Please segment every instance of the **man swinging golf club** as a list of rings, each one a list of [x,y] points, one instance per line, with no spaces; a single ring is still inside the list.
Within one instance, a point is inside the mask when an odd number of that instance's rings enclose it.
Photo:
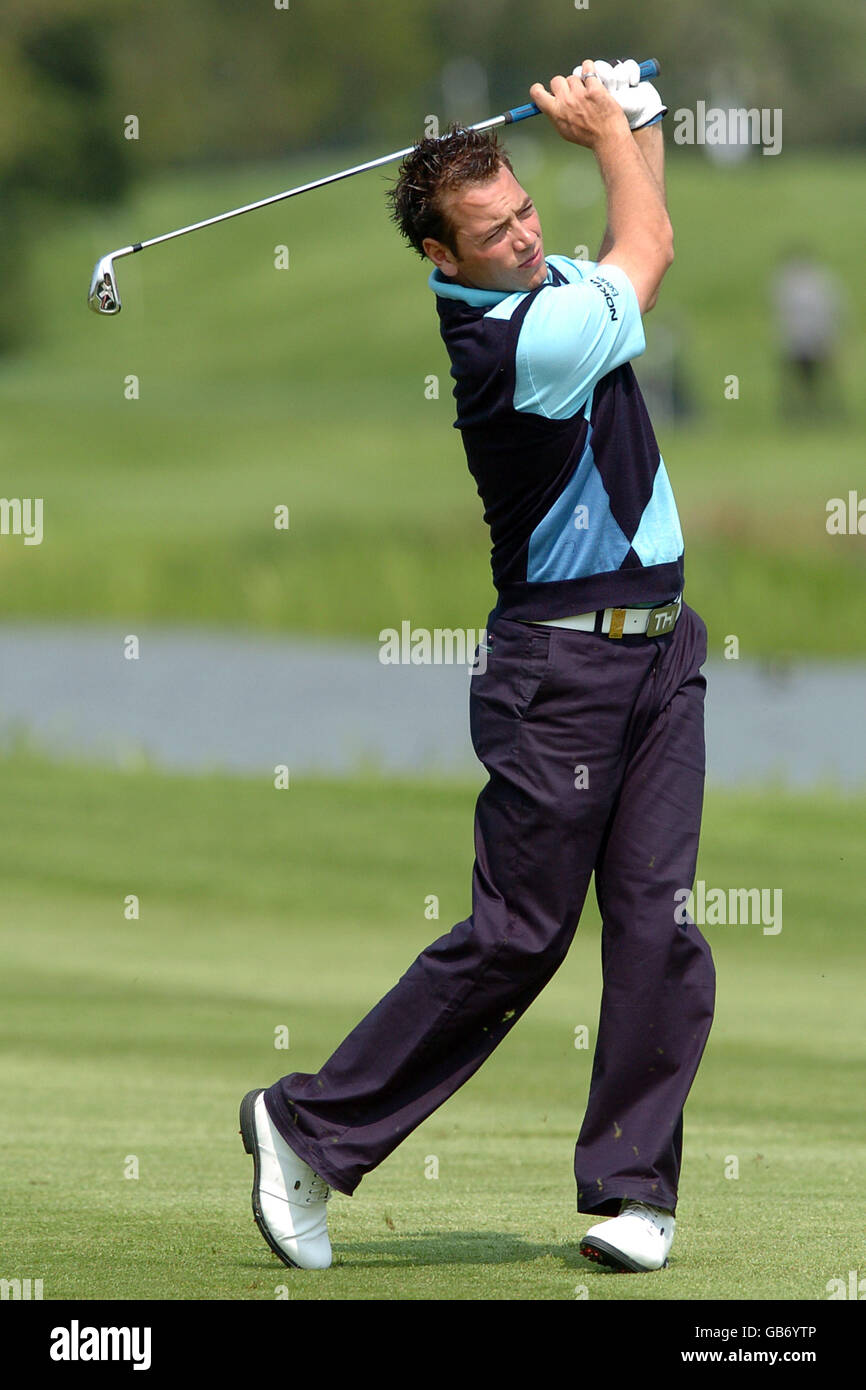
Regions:
[[[404,160],[391,197],[393,216],[409,243],[433,264],[430,280],[452,366],[459,429],[490,528],[497,603],[487,623],[489,652],[471,680],[470,721],[474,748],[490,777],[476,804],[472,915],[426,949],[315,1075],[292,1074],[242,1100],[241,1133],[254,1162],[253,1209],[264,1239],[285,1263],[308,1269],[331,1264],[325,1205],[332,1189],[347,1193],[480,1067],[554,975],[573,939],[593,871],[602,921],[603,993],[588,1103],[574,1153],[578,1211],[599,1218],[580,1242],[583,1255],[621,1271],[657,1270],[666,1264],[674,1234],[686,1100],[712,1024],[715,978],[709,947],[693,922],[676,917],[677,890],[693,885],[703,797],[706,627],[683,599],[683,542],[671,487],[630,362],[645,349],[642,315],[653,307],[674,251],[664,195],[662,101],[633,64],[586,63],[572,75],[533,86],[529,95],[564,139],[594,151],[605,186],[609,222],[596,263],[545,254],[539,214],[491,132],[456,131],[420,142]]]

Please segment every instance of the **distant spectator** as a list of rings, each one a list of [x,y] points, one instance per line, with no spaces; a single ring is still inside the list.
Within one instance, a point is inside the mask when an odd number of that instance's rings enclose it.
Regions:
[[[835,357],[841,329],[842,299],[837,278],[809,252],[799,250],[791,253],[779,267],[772,279],[771,288],[781,358],[782,382],[782,410],[785,415],[825,413],[841,406],[835,373]]]
[[[688,369],[689,352],[686,331],[683,321],[677,316],[669,313],[654,322],[648,338],[647,349],[639,369],[640,387],[653,419],[665,422],[681,422],[694,417],[696,410]]]

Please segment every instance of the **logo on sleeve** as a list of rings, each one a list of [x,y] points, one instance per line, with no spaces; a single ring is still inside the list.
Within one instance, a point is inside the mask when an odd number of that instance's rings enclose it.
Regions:
[[[604,297],[609,310],[612,322],[618,321],[618,317],[615,306],[614,301],[618,296],[619,292],[611,282],[600,275],[591,278],[589,283],[599,290]]]

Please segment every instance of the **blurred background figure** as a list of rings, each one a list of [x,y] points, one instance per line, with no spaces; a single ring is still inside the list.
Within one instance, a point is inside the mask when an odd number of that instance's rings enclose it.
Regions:
[[[781,411],[784,417],[795,415],[800,417],[842,412],[842,402],[835,369],[836,353],[842,328],[842,299],[839,283],[835,275],[806,249],[798,249],[789,253],[771,279],[771,294],[780,356],[781,380]]]
[[[670,310],[666,315],[653,315],[645,353],[636,363],[635,368],[645,400],[653,418],[660,423],[682,423],[693,419],[697,412],[696,400],[691,384],[688,365],[689,347],[685,317]]]

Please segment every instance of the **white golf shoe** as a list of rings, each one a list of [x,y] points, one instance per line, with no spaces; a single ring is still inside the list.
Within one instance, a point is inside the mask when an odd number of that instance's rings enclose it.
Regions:
[[[590,1228],[581,1241],[580,1253],[590,1260],[620,1271],[645,1272],[665,1267],[674,1236],[676,1222],[670,1211],[626,1198],[621,1204],[619,1215]]]
[[[269,1246],[285,1264],[302,1269],[326,1269],[331,1265],[332,1254],[327,1228],[326,1204],[331,1194],[329,1186],[290,1147],[275,1128],[265,1108],[263,1090],[254,1090],[245,1095],[240,1108],[240,1130],[245,1149],[254,1158],[254,1178],[252,1192],[252,1208],[259,1229]]]

